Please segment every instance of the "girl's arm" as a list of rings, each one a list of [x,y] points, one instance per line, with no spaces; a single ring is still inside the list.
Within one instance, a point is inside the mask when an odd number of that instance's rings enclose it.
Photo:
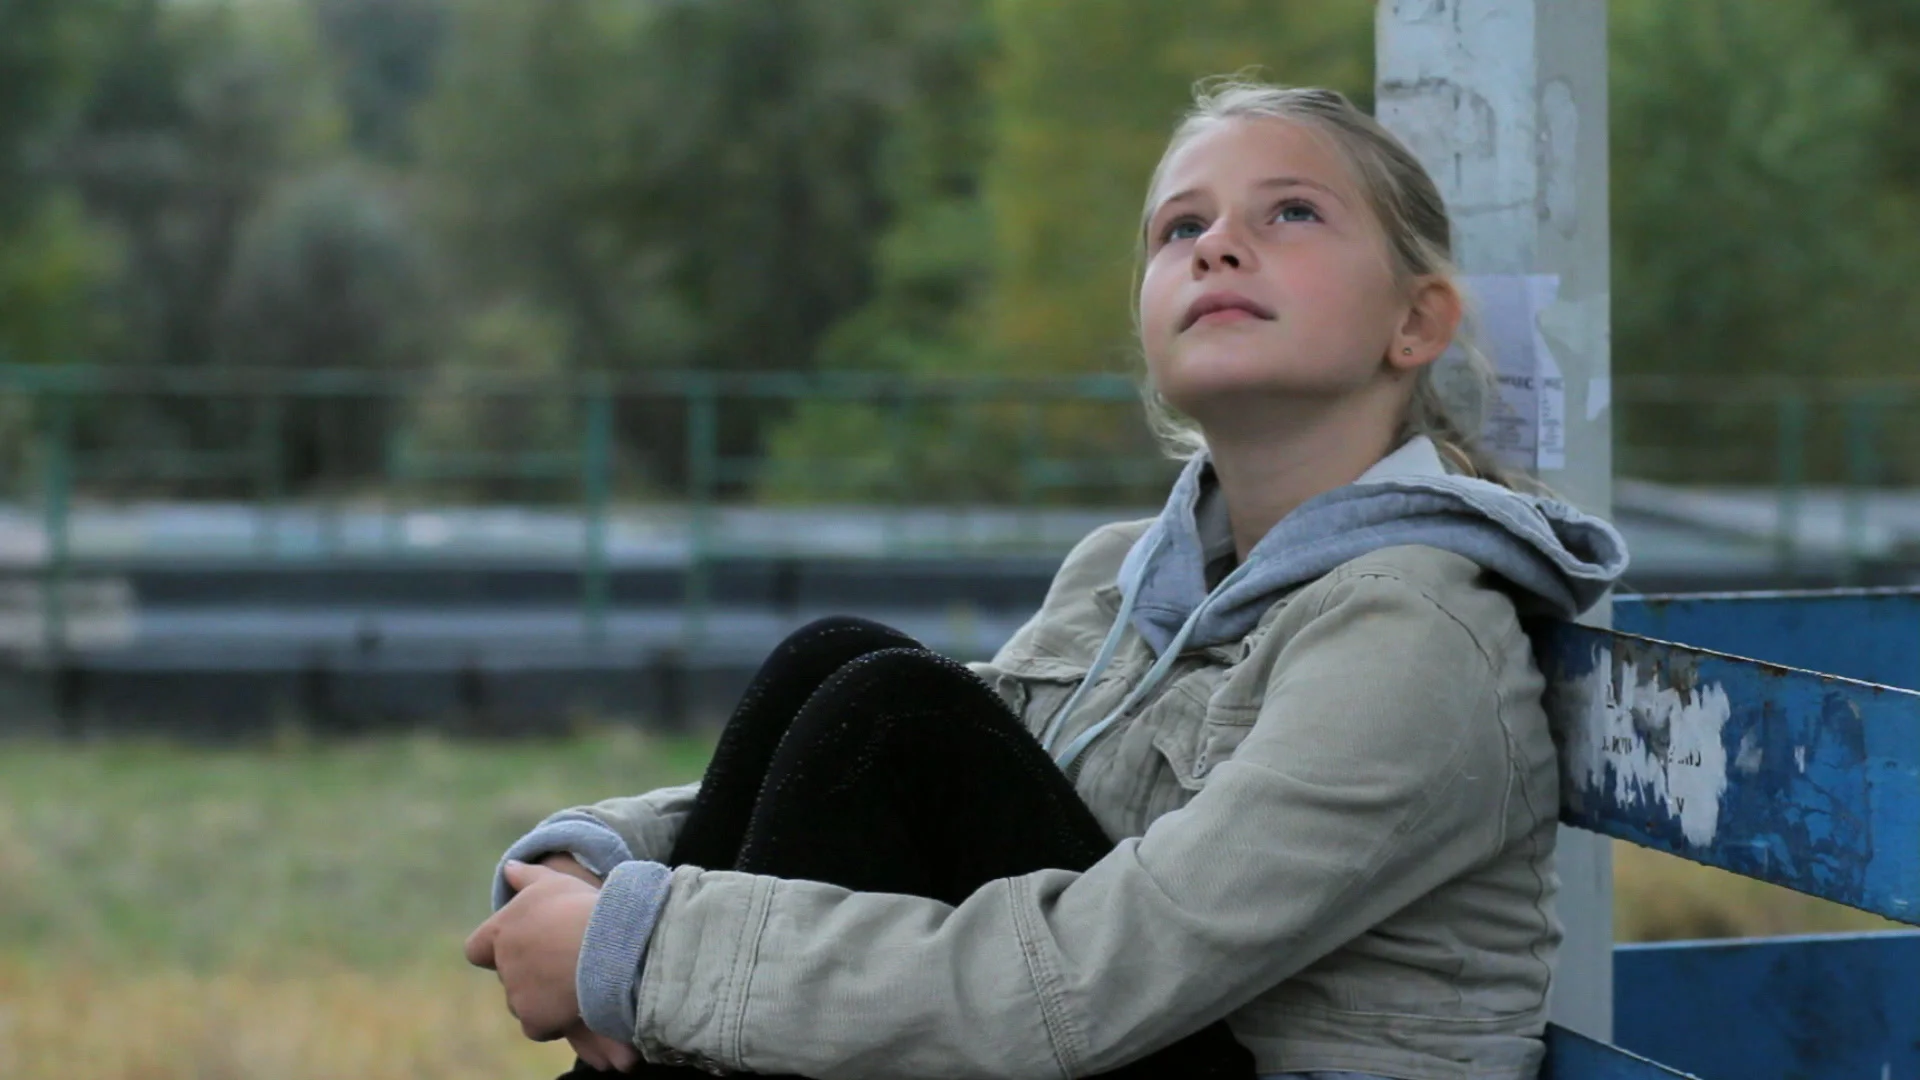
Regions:
[[[1420,585],[1383,572],[1345,574],[1319,593],[1320,608],[1284,645],[1254,730],[1187,807],[1164,816],[1084,873],[1045,871],[988,884],[956,907],[914,897],[851,892],[823,884],[686,868],[677,869],[644,959],[636,999],[636,1042],[647,1056],[756,1072],[838,1077],[925,1075],[1022,1078],[1088,1075],[1114,1068],[1218,1019],[1501,849],[1514,776],[1494,661],[1470,632]]]
[[[572,856],[580,865],[602,880],[619,864],[635,859],[665,862],[692,807],[699,786],[696,782],[562,810],[550,816],[508,848],[495,870],[492,902],[497,910],[514,894],[503,873],[507,859],[535,863],[547,856],[562,853]]]
[[[696,782],[658,789],[639,795],[615,798],[561,812],[567,815],[595,821],[619,836],[633,858],[665,861],[679,835],[681,826],[692,808],[700,785]]]

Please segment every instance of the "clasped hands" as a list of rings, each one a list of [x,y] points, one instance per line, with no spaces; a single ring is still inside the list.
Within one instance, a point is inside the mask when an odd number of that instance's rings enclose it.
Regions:
[[[508,863],[504,877],[516,892],[512,900],[480,925],[465,942],[465,956],[470,964],[496,971],[505,991],[507,1007],[529,1039],[546,1042],[564,1037],[581,1059],[599,1070],[629,1071],[640,1063],[636,1049],[590,1030],[581,1019],[575,977],[582,942],[598,896],[600,879],[568,855],[553,855],[538,865]]]

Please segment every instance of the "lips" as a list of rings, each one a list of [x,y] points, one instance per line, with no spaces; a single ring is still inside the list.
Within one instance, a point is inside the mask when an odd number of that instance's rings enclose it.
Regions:
[[[1237,293],[1225,292],[1213,292],[1200,297],[1189,307],[1181,322],[1179,329],[1183,332],[1191,328],[1205,316],[1224,311],[1242,311],[1264,320],[1272,320],[1276,316],[1271,309]]]

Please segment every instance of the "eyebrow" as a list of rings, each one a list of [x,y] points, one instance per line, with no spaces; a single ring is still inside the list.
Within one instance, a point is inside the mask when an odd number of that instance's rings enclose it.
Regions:
[[[1264,179],[1256,183],[1255,187],[1262,190],[1269,190],[1296,187],[1304,187],[1321,191],[1337,201],[1344,202],[1339,193],[1327,185],[1304,177],[1280,176]],[[1203,193],[1197,188],[1190,188],[1175,194],[1161,201],[1155,208],[1155,214],[1168,205],[1195,197]]]

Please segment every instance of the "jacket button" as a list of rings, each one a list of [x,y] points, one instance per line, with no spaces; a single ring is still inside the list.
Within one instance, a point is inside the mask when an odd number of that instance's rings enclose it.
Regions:
[[[1196,779],[1204,778],[1208,773],[1210,769],[1210,764],[1203,755],[1195,760],[1192,770],[1192,776]]]

